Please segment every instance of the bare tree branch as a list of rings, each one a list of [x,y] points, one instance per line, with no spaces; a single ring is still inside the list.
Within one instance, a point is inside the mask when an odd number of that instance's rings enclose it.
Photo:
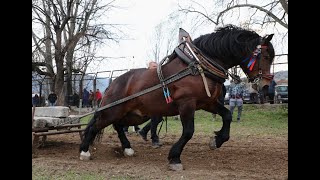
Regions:
[[[282,6],[285,11],[286,14],[288,14],[288,0],[279,0]]]
[[[261,11],[265,12],[268,16],[272,17],[275,21],[287,29],[288,29],[288,24],[287,24],[282,21],[278,17],[268,10],[260,6],[259,6],[252,4],[239,4],[237,5],[236,5],[229,7],[226,9],[220,12],[218,16],[217,17],[216,23],[219,24],[219,20],[223,14],[227,12],[232,9],[236,8],[247,7],[259,9]]]
[[[203,13],[197,10],[194,10],[193,8],[193,10],[185,8],[183,8],[179,5],[178,4],[179,8],[179,11],[181,11],[185,13],[195,13],[199,14],[203,16],[208,20],[213,23],[213,24],[218,25],[218,21],[215,21],[206,14]]]
[[[73,71],[74,72],[79,71],[79,65],[75,64],[77,62],[74,55],[76,49],[79,50],[87,48],[91,43],[102,43],[104,39],[113,39],[116,33],[112,33],[110,29],[115,30],[109,25],[105,25],[100,23],[94,24],[99,21],[100,12],[107,13],[110,9],[114,0],[109,1],[102,5],[98,4],[98,0],[40,0],[38,1],[33,1],[32,7],[33,17],[33,24],[38,23],[43,30],[43,34],[41,35],[33,29],[33,50],[33,58],[36,60],[45,64],[33,64],[32,70],[42,74],[50,75],[54,80],[54,91],[62,97],[61,101],[57,103],[62,105],[64,100],[65,92],[61,91],[64,89],[64,77],[67,73],[69,78]],[[44,65],[47,67],[47,71],[42,71],[40,65]],[[88,52],[82,51],[82,56],[86,56]],[[84,63],[84,67],[88,65],[89,61]],[[54,72],[52,64],[54,64],[55,71]],[[95,60],[95,58],[91,58],[91,60]],[[82,64],[79,60],[78,64]],[[91,50],[90,53],[94,53]]]

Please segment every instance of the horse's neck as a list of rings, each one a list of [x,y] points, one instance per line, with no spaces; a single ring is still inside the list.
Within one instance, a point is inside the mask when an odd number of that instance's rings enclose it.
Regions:
[[[216,60],[216,62],[226,69],[228,69],[234,67],[238,65],[240,65],[241,61],[240,59],[237,59],[233,58],[235,59],[230,59]]]
[[[228,69],[234,67],[238,65],[240,65],[242,60],[239,58],[234,57],[222,58],[213,57],[203,52],[206,52],[203,49],[199,48],[204,55],[210,58],[225,69],[227,70]]]

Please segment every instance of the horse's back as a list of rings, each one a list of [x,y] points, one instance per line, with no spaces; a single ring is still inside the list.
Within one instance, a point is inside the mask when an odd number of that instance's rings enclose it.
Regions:
[[[107,101],[105,102],[112,102],[121,98],[123,98],[139,92],[145,89],[156,84],[158,79],[157,78],[156,69],[151,69],[142,68],[138,69],[133,69],[116,78],[110,85],[108,90],[106,93]]]

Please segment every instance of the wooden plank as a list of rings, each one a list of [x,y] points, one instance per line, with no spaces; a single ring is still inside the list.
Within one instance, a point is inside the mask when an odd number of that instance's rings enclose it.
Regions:
[[[56,128],[63,127],[61,128],[68,127],[75,127],[80,126],[87,125],[87,123],[81,123],[77,124],[67,124],[56,126],[54,127]]]
[[[44,146],[45,140],[46,142],[47,135],[63,134],[68,133],[73,133],[78,132],[80,136],[81,142],[83,139],[83,131],[85,131],[85,127],[84,129],[81,129],[81,126],[86,125],[88,124],[84,123],[81,123],[83,124],[67,124],[54,127],[40,128],[33,128],[32,131],[33,138],[32,145],[32,151],[33,157],[36,153],[36,149],[41,146]],[[60,130],[58,129],[69,128],[73,128],[75,127],[79,128],[77,129]],[[40,143],[39,145],[39,137],[42,136],[43,136],[41,145]],[[53,131],[48,131],[50,130],[55,130]]]
[[[34,133],[34,136],[42,136],[47,135],[62,134],[66,133],[81,132],[85,130],[86,129],[74,129],[76,130],[71,130],[57,131],[51,132],[53,131],[49,132],[38,132]]]
[[[32,128],[32,132],[45,132],[50,130],[61,129],[69,127],[78,127],[83,126],[88,124],[86,123],[81,123],[79,124],[67,124],[56,126],[49,127],[39,128]]]
[[[35,154],[36,152],[37,147],[38,149],[39,136],[34,136],[33,140],[32,143],[33,141],[32,146],[32,154]]]

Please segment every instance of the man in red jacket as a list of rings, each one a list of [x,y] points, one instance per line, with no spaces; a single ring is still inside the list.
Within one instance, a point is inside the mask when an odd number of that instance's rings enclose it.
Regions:
[[[100,103],[102,99],[102,94],[98,88],[95,94],[95,99],[97,104],[95,104],[99,107],[100,107]]]

